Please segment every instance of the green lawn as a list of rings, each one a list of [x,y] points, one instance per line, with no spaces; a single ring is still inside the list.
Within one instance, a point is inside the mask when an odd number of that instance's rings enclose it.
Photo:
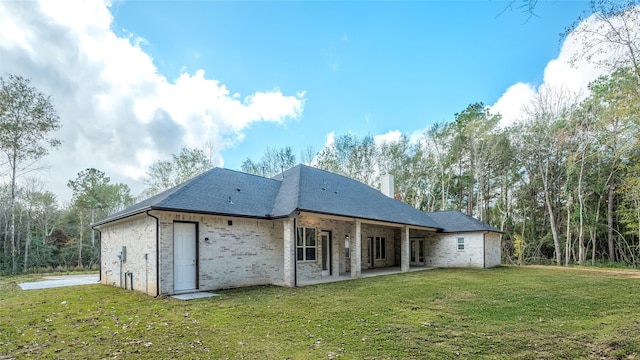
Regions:
[[[424,271],[298,288],[258,287],[218,292],[222,296],[185,302],[170,298],[155,299],[145,295],[108,286],[97,285],[22,292],[15,284],[27,277],[0,277],[0,358],[135,358],[330,359],[431,359],[464,358],[509,359],[603,358],[636,359],[640,356],[640,273],[528,267],[502,267],[488,270],[453,269]]]

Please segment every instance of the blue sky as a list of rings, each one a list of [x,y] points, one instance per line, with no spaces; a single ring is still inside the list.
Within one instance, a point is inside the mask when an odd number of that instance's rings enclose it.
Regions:
[[[333,131],[337,134],[351,132],[359,136],[382,134],[395,129],[408,134],[434,122],[451,120],[454,114],[473,102],[495,103],[508,87],[517,82],[540,84],[548,61],[558,56],[561,44],[559,35],[586,7],[586,3],[575,1],[541,2],[535,10],[536,16],[531,17],[515,5],[509,10],[505,1],[345,2],[161,2],[126,1],[112,6],[115,29],[123,29],[147,40],[141,47],[152,55],[158,70],[169,79],[175,79],[182,73],[204,69],[207,76],[222,81],[231,91],[245,95],[278,87],[285,95],[305,91],[304,113],[300,118],[283,124],[257,123],[248,128],[243,142],[222,152],[226,167],[238,168],[242,160],[248,157],[258,161],[266,147],[292,146],[297,154],[309,144],[317,151],[322,148],[327,133]]]
[[[245,158],[259,160],[266,148],[292,147],[297,157],[309,146],[320,152],[331,134],[371,135],[389,139],[400,133],[416,135],[435,122],[450,121],[470,103],[483,102],[512,122],[518,119],[523,104],[543,84],[558,84],[580,91],[600,73],[582,63],[574,70],[567,61],[577,47],[561,40],[560,35],[589,5],[582,1],[539,1],[533,17],[506,1],[185,1],[71,0],[61,1],[0,1],[0,73],[18,73],[32,79],[34,87],[52,96],[63,126],[57,134],[64,144],[46,158],[45,170],[38,174],[63,201],[71,196],[66,183],[84,169],[94,167],[105,172],[115,182],[127,183],[136,194],[143,191],[145,173],[152,162],[165,159],[183,147],[201,147],[210,141],[217,164],[237,170]]]

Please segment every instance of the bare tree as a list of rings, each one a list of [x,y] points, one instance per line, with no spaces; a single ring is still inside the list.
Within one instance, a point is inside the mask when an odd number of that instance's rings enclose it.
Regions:
[[[30,80],[21,76],[9,74],[6,80],[0,76],[0,150],[6,155],[10,170],[11,188],[10,207],[11,211],[10,234],[12,261],[12,272],[16,273],[18,267],[16,256],[17,249],[15,219],[16,186],[17,178],[25,171],[33,168],[37,161],[49,153],[49,149],[57,147],[62,143],[51,134],[60,127],[59,118],[54,108],[53,100],[30,85]]]
[[[564,120],[570,115],[573,108],[576,104],[576,95],[563,88],[542,87],[526,108],[528,117],[522,125],[522,133],[521,154],[523,158],[523,162],[529,176],[538,176],[543,184],[544,201],[548,212],[550,229],[553,237],[557,265],[562,265],[562,254],[558,229],[560,221],[555,217],[558,213],[557,205],[558,179],[564,172],[563,166],[566,156],[563,152],[554,133],[554,129],[558,123]]]
[[[152,164],[147,173],[147,177],[143,180],[149,187],[146,195],[151,196],[184,182],[211,169],[213,166],[210,155],[206,154],[203,150],[196,148],[182,148],[179,154],[171,154],[171,160],[157,161]]]
[[[629,67],[634,72],[640,92],[640,5],[636,1],[592,0],[590,4],[590,12],[582,15],[570,26],[565,30],[564,37],[573,37],[583,46],[572,55],[571,60],[574,65],[579,61],[583,59],[605,69],[609,72],[622,68]],[[593,17],[585,17],[589,14]]]

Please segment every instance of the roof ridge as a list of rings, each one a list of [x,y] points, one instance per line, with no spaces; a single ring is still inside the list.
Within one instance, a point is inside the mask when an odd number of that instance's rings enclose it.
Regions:
[[[281,181],[272,177],[267,177],[260,175],[246,172],[239,170],[230,169],[222,167],[216,167],[216,168],[227,171],[249,176],[254,177],[271,180],[277,181]]]
[[[337,173],[332,172],[327,170],[312,166],[301,164],[298,165],[302,166],[307,169],[311,169],[319,171],[330,174],[331,176],[335,176],[343,178],[347,180],[355,182],[369,187],[375,190],[380,191],[379,189],[374,188],[374,187],[367,184],[351,177]]]
[[[297,193],[295,197],[296,199],[295,208],[298,209],[300,208],[301,198],[301,190],[300,192],[301,185],[301,181],[302,173],[303,169],[307,169],[309,167],[300,163],[299,165],[297,165],[298,170],[297,172],[298,180],[297,178],[298,185],[295,190]]]
[[[296,193],[293,197],[295,199],[293,204],[294,208],[292,211],[300,208],[300,186],[301,170],[304,165],[302,164],[297,164],[297,165],[286,170],[269,179],[280,182],[280,184],[269,214],[269,215],[273,215],[276,211],[279,204],[277,199],[279,198],[286,197],[281,193],[285,187],[285,179],[288,180],[292,177],[296,178],[297,185],[293,188]],[[285,173],[292,174],[291,176],[285,176]],[[281,179],[277,179],[278,176]]]
[[[155,204],[158,205],[162,203],[167,202],[172,199],[180,193],[191,187],[200,181],[204,178],[210,173],[211,173],[217,169],[225,169],[218,167],[214,167],[190,179],[183,183],[176,186],[176,187],[180,187],[166,197]]]
[[[280,172],[269,178],[270,179],[274,180],[281,181],[285,178],[284,174],[287,173],[293,172],[293,170],[297,168],[307,167],[309,167],[301,163],[299,163],[285,170]]]

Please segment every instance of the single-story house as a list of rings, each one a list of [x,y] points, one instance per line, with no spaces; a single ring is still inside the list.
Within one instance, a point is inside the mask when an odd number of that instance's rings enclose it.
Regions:
[[[297,165],[272,179],[221,168],[215,168],[173,188],[156,195],[93,224],[101,237],[100,279],[102,283],[130,288],[152,295],[161,295],[268,284],[291,286],[317,281],[331,281],[346,277],[356,278],[369,269],[397,267],[402,272],[418,267],[492,267],[501,264],[501,231],[457,211],[425,213],[393,198],[393,178],[384,176],[382,192],[349,178],[305,165]]]

